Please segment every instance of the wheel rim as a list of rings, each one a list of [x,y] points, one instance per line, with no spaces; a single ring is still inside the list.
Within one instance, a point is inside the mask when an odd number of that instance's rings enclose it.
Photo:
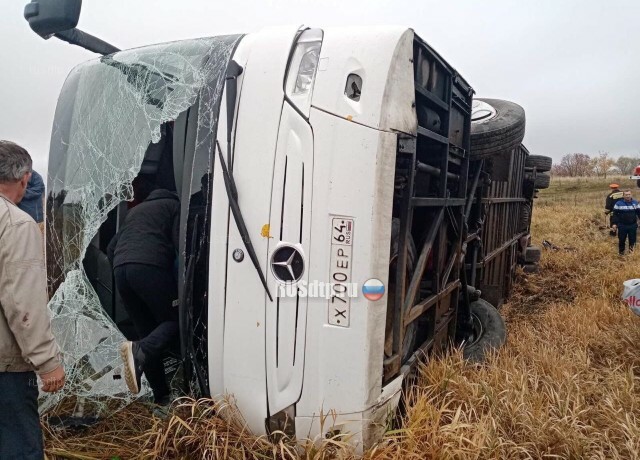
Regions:
[[[467,340],[466,346],[471,346],[478,342],[478,340],[482,337],[484,329],[483,328],[482,323],[475,313],[471,313],[472,321],[472,336]]]
[[[475,123],[485,122],[493,118],[498,114],[494,107],[484,101],[474,100],[472,107],[471,121]]]

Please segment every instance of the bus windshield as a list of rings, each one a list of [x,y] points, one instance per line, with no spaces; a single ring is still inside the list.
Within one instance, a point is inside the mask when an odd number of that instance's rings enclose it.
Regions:
[[[152,175],[160,186],[179,194],[182,205],[180,254],[184,257],[187,251],[187,234],[195,234],[186,227],[191,217],[203,232],[208,228],[209,181],[212,175],[212,154],[215,141],[220,100],[228,64],[240,36],[221,36],[151,46],[117,53],[84,63],[73,70],[65,82],[56,108],[49,157],[47,208],[47,265],[53,328],[64,354],[68,377],[65,394],[47,397],[41,405],[41,410],[47,410],[72,396],[76,406],[82,403],[82,412],[99,414],[107,408],[111,412],[129,403],[130,398],[116,372],[119,367],[117,344],[124,338],[117,326],[118,297],[113,286],[111,270],[105,255],[108,237],[112,235],[126,212],[126,203],[134,198],[132,181],[140,173]],[[180,264],[183,272],[185,263],[183,259]]]

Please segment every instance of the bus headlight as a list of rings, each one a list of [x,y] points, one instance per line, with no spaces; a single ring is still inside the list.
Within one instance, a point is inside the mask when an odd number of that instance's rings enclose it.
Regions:
[[[292,54],[285,83],[285,92],[291,103],[295,105],[298,110],[307,117],[309,116],[313,86],[318,66],[323,35],[322,29],[307,29],[302,33],[298,39]]]

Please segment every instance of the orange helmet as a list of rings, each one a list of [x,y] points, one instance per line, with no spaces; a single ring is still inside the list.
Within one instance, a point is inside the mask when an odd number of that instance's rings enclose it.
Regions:
[[[613,184],[611,184],[608,186],[612,189],[616,189],[619,188],[619,184],[612,183]]]

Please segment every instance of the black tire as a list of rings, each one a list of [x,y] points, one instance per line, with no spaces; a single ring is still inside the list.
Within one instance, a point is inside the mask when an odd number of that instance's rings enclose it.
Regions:
[[[525,113],[522,107],[512,102],[496,99],[475,99],[489,105],[495,113],[487,117],[474,119],[472,114],[471,133],[471,158],[477,159],[510,150],[519,145],[523,141],[525,130]]]
[[[524,232],[528,230],[530,226],[531,214],[532,209],[530,203],[525,202],[521,207],[520,214],[520,219],[518,229],[519,232]]]
[[[535,167],[538,172],[547,172],[551,170],[553,161],[551,157],[544,156],[540,155],[529,155],[525,161],[525,167]]]
[[[539,266],[540,265],[531,263],[529,264],[525,264],[523,267],[523,269],[524,273],[531,274],[535,274],[539,272]]]
[[[549,187],[550,183],[550,177],[548,174],[544,173],[537,173],[536,176],[534,184],[535,189],[545,189]]]
[[[530,264],[534,264],[540,262],[542,252],[540,247],[536,246],[530,246],[525,249],[524,258],[525,262]]]
[[[394,218],[392,224],[390,254],[390,268],[389,293],[387,309],[387,328],[392,324],[393,316],[393,312],[395,308],[395,287],[396,265],[399,249],[400,223],[400,219]],[[411,355],[416,338],[417,328],[415,322],[406,327],[403,344],[402,359],[403,364]],[[411,277],[417,258],[417,251],[414,240],[411,236],[409,239],[407,267],[407,275]]]
[[[637,179],[636,184],[639,189],[640,187],[640,179]]]
[[[487,301],[480,299],[470,303],[471,311],[475,336],[463,347],[463,355],[466,360],[476,363],[483,363],[486,359],[488,353],[493,350],[498,349],[506,342],[506,327],[503,319],[497,309]]]

